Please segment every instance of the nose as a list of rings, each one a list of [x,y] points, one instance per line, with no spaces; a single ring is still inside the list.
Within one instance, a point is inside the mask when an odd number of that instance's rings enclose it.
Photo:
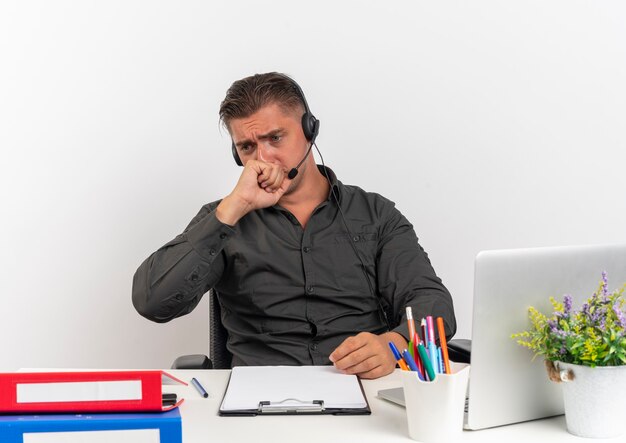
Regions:
[[[268,142],[262,142],[262,141],[258,143],[257,150],[257,159],[264,162],[269,163],[270,161],[271,154],[270,153],[270,148],[267,143]]]

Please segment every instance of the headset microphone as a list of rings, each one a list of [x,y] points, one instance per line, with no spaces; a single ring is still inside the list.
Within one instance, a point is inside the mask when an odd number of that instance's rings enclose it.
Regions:
[[[313,144],[314,143],[311,143],[305,155],[302,160],[298,163],[298,165],[290,170],[287,175],[288,179],[292,180],[297,176],[299,171],[298,170],[300,166],[301,166],[308,156],[312,148]]]

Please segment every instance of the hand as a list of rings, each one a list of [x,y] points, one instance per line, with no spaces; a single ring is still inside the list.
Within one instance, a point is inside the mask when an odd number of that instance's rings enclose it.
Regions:
[[[388,345],[389,341],[393,341],[400,350],[408,348],[406,340],[399,334],[394,332],[388,332],[381,335],[377,335],[367,332],[363,332],[348,338],[334,350],[329,357],[337,369],[347,374],[355,374],[364,379],[373,379],[392,373],[396,366],[396,361]]]
[[[258,209],[269,207],[276,204],[287,190],[291,181],[286,176],[286,171],[279,165],[256,160],[248,160],[245,165],[237,184],[231,193],[223,199],[216,209],[216,216],[221,222],[232,226],[236,224],[238,220],[249,212]]]

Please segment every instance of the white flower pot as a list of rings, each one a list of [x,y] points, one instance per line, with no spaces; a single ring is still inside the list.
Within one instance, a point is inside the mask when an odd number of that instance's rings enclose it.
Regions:
[[[626,430],[625,418],[626,414],[625,400],[626,396],[626,366],[597,367],[593,368],[585,366],[556,362],[555,364],[562,381],[565,414],[568,432],[581,437],[602,438],[620,437]]]

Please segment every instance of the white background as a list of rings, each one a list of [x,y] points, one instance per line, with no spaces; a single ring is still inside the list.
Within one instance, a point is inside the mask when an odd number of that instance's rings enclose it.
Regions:
[[[282,71],[297,78],[322,126],[318,142],[325,159],[342,181],[384,194],[410,219],[435,267],[454,296],[459,327],[457,337],[470,337],[474,256],[483,249],[622,242],[626,240],[625,154],[626,144],[626,3],[618,1],[534,0],[296,2],[292,1],[3,1],[0,5],[0,178],[2,244],[0,248],[0,369],[43,366],[122,367],[166,367],[178,355],[208,351],[206,299],[192,314],[167,324],[154,324],[138,316],[130,302],[132,275],[143,259],[181,231],[204,203],[223,197],[235,183],[239,171],[232,160],[228,134],[218,126],[217,110],[227,88],[234,80],[257,72]]]

